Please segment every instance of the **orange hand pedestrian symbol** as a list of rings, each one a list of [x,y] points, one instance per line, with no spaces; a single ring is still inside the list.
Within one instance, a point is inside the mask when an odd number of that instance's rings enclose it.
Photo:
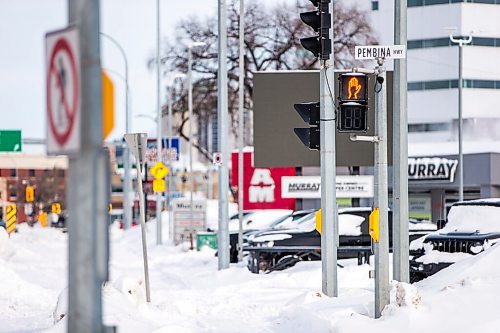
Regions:
[[[354,77],[350,79],[348,83],[348,98],[351,99],[359,99],[358,95],[362,88],[362,85],[360,85],[358,79],[355,77]]]

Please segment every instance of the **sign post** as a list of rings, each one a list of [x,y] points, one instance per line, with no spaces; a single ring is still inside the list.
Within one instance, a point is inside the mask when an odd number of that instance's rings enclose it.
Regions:
[[[110,169],[109,154],[102,148],[103,128],[101,54],[99,34],[100,26],[99,0],[68,0],[68,21],[70,28],[47,35],[47,117],[48,121],[47,150],[49,154],[69,154],[69,177],[67,194],[69,263],[68,268],[68,331],[73,333],[94,332],[98,333],[107,331],[102,319],[102,287],[104,282],[108,280],[109,248],[109,228],[107,206],[110,200]]]
[[[144,191],[143,191],[141,166],[146,157],[147,143],[147,134],[143,133],[128,133],[124,135],[125,140],[136,160],[137,179],[138,185],[139,199],[140,217],[142,240],[143,250],[144,272],[145,276],[146,298],[147,302],[151,302],[150,293],[148,261],[147,252],[146,233],[145,218],[144,195]]]
[[[406,54],[406,49],[404,45],[394,45],[392,46],[356,46],[355,51],[355,59],[376,59],[378,66],[373,70],[369,70],[357,68],[353,70],[354,72],[373,73],[377,74],[375,87],[376,115],[376,131],[374,137],[352,135],[351,139],[354,141],[364,141],[373,142],[375,146],[374,159],[374,170],[375,180],[374,185],[375,191],[374,212],[370,220],[371,234],[374,239],[375,265],[375,318],[379,318],[385,306],[389,304],[390,297],[389,274],[389,241],[388,218],[388,173],[387,169],[388,163],[387,128],[388,130],[387,117],[387,92],[386,71],[383,65],[385,59],[389,58],[396,59],[404,58]]]

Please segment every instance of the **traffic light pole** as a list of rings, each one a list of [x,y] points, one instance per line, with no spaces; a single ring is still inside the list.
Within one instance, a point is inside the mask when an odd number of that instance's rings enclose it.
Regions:
[[[229,151],[227,143],[228,127],[227,64],[227,19],[226,0],[218,0],[218,30],[219,34],[218,41],[218,104],[217,108],[218,134],[218,147],[219,151],[222,155],[222,164],[219,169],[218,180],[218,196],[219,204],[218,227],[218,269],[220,270],[229,268],[229,236],[228,225],[229,221],[228,214],[229,173],[228,169]]]
[[[323,231],[321,235],[322,271],[322,292],[328,296],[333,297],[338,297],[337,264],[338,226],[336,196],[336,157],[335,126],[335,108],[333,96],[334,70],[334,55],[332,46],[332,51],[330,55],[330,59],[324,61],[320,71],[320,143],[321,187],[322,227]],[[329,5],[329,11],[331,14],[331,27],[334,27],[334,5],[332,0]],[[329,30],[330,40],[333,41],[333,28]]]
[[[379,226],[379,242],[374,242],[375,262],[375,318],[379,318],[385,306],[389,304],[390,291],[389,288],[389,243],[388,220],[388,204],[387,145],[387,105],[386,74],[383,65],[383,59],[377,59],[378,67],[376,68],[377,78],[375,85],[376,114],[375,127],[377,140],[375,142],[375,155],[374,176],[375,198],[374,202],[375,208],[379,208],[380,213]]]

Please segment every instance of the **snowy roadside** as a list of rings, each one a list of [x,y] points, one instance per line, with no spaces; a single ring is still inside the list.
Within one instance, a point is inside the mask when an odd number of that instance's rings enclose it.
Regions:
[[[104,311],[104,323],[118,327],[118,332],[304,332],[454,332],[482,329],[491,332],[500,324],[497,314],[497,297],[500,293],[500,270],[498,264],[500,257],[500,247],[496,246],[484,253],[465,260],[413,286],[393,283],[391,303],[379,320],[373,320],[373,281],[368,278],[369,265],[357,266],[354,259],[342,262],[345,268],[339,268],[339,298],[330,299],[321,294],[321,262],[301,263],[285,271],[259,275],[251,274],[243,264],[233,265],[226,271],[217,271],[217,260],[212,250],[184,252],[182,247],[154,245],[156,224],[148,222],[148,230],[152,304],[146,304],[143,289],[143,271],[139,227],[125,232],[112,227],[111,240],[110,280],[103,289]],[[53,229],[29,228],[22,225],[10,241],[5,234],[0,234],[0,311],[0,332],[30,332],[34,331],[65,332],[65,318],[54,326],[53,313],[56,307],[57,297],[67,284],[67,235]]]

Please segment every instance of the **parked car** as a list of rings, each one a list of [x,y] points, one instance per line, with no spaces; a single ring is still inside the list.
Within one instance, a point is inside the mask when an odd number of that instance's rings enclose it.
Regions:
[[[500,241],[500,199],[482,199],[476,200],[459,202],[452,205],[442,229],[414,241],[410,245],[410,281],[415,282],[421,280],[445,268],[462,259],[481,253]]]
[[[309,214],[315,210],[299,210],[301,211],[290,212],[277,218],[266,225],[261,221],[257,224],[247,223],[247,229],[243,230],[243,246],[248,245],[248,239],[253,235],[263,230],[270,230],[284,228],[293,226],[296,221],[304,216]],[[234,263],[238,262],[238,231],[230,231],[230,262]],[[263,228],[257,229],[252,229],[258,226]],[[253,219],[258,218],[258,216],[254,216]],[[236,222],[238,220],[236,214]]]
[[[321,256],[321,236],[316,229],[315,213],[312,213],[296,221],[296,226],[290,229],[265,231],[254,234],[249,240],[249,245],[246,249],[250,252],[248,260],[248,267],[253,272],[278,270],[287,268],[300,261],[319,260]],[[371,251],[371,238],[369,234],[369,216],[372,211],[371,207],[359,207],[355,208],[339,209],[339,239],[338,258],[357,258],[361,264],[363,257],[367,262]],[[436,230],[436,226],[432,223],[412,219],[409,224],[410,234],[410,241],[429,233]],[[389,211],[389,226],[390,246],[392,243],[392,212]]]

